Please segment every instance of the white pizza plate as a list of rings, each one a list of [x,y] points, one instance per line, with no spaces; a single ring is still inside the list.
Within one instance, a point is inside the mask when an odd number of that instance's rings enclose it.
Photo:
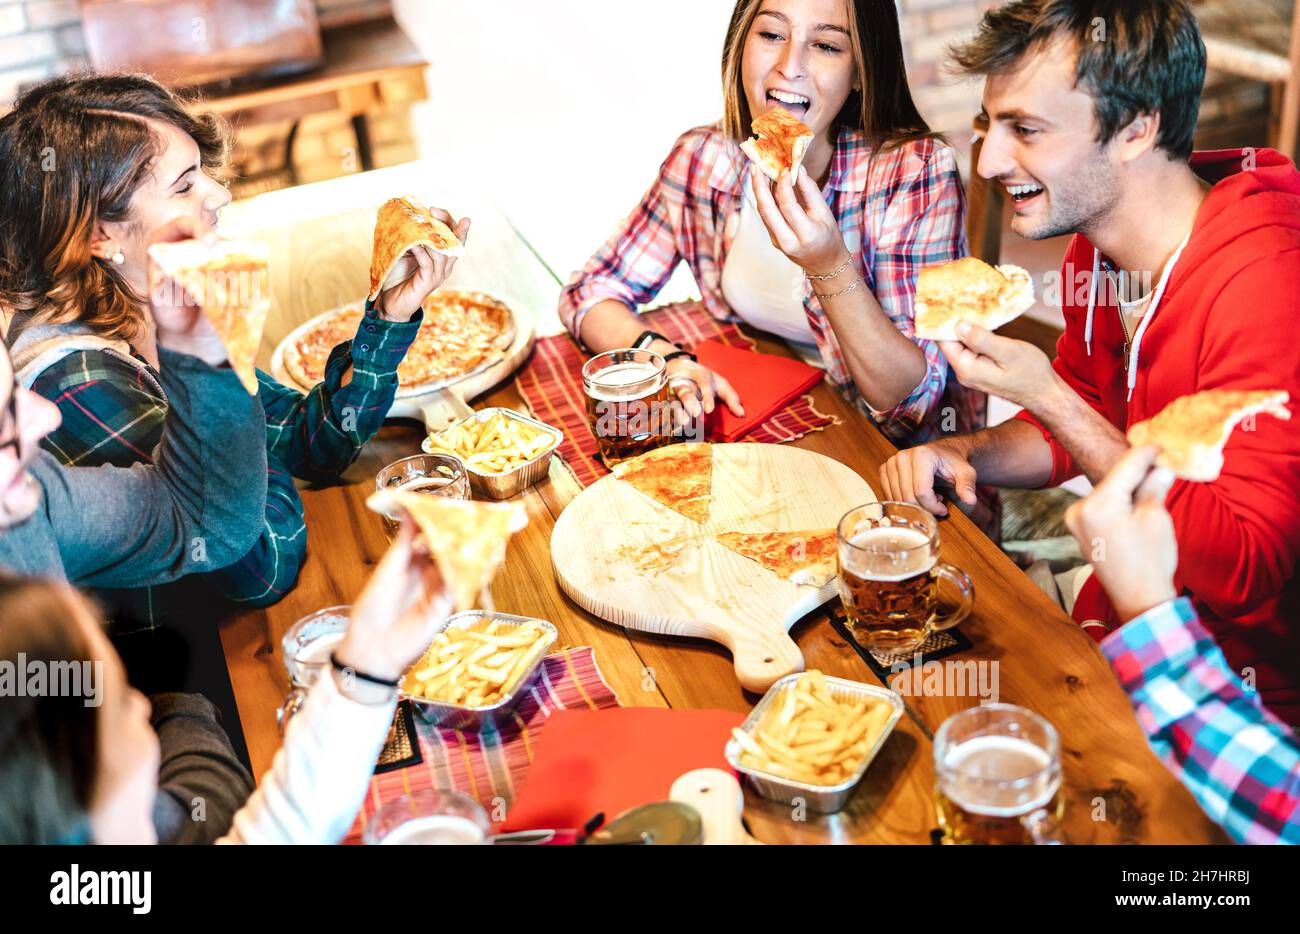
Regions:
[[[440,430],[469,411],[466,403],[511,376],[531,350],[535,339],[534,316],[523,304],[501,293],[480,289],[473,289],[505,304],[511,312],[514,336],[503,353],[484,362],[469,372],[453,379],[399,388],[387,417],[423,419],[431,431]],[[311,389],[297,383],[284,366],[284,349],[298,339],[321,319],[345,307],[364,304],[364,298],[324,312],[304,322],[289,333],[274,349],[271,359],[271,375],[282,384],[303,393]]]

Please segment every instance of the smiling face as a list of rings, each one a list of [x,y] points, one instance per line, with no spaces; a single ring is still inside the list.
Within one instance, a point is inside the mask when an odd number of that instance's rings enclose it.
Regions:
[[[1012,231],[1027,239],[1042,239],[1067,233],[1095,231],[1120,201],[1120,161],[1115,153],[1120,144],[1114,139],[1105,145],[1096,142],[1098,128],[1092,96],[1075,84],[1075,55],[1071,46],[1059,41],[1027,53],[1017,69],[987,77],[982,104],[991,124],[977,166],[980,175],[1003,185],[1013,203]]]
[[[140,295],[147,295],[147,240],[154,230],[181,216],[193,216],[215,227],[220,209],[230,202],[231,196],[226,188],[207,175],[200,161],[200,150],[194,139],[180,128],[160,120],[147,120],[148,124],[158,143],[160,151],[144,181],[132,195],[129,218],[121,221],[101,223],[91,246],[94,255],[107,259],[119,250],[125,258],[119,269]]]
[[[741,63],[741,81],[751,117],[756,118],[773,107],[782,107],[818,134],[813,148],[831,146],[825,135],[854,89],[857,72],[850,29],[848,4],[842,0],[764,0],[745,37]]]
[[[42,490],[27,469],[39,449],[39,441],[60,425],[61,417],[57,406],[34,393],[16,385],[12,363],[7,350],[0,346],[0,531],[26,521],[39,507]]]

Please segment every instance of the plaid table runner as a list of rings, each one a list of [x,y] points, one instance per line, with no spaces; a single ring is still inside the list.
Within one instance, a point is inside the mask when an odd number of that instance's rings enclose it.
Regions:
[[[570,336],[563,334],[538,339],[528,365],[517,373],[515,382],[535,417],[562,430],[565,438],[558,451],[584,487],[609,472],[597,455],[597,444],[587,418],[581,372],[587,358]],[[686,302],[667,306],[641,315],[647,329],[655,330],[688,349],[707,339],[715,339],[732,346],[753,350],[753,342],[732,324],[718,321],[697,302]],[[835,423],[835,419],[814,410],[811,396],[804,395],[750,432],[746,441],[774,443],[792,441]]]
[[[599,672],[592,647],[578,647],[545,657],[541,678],[517,708],[510,724],[480,732],[438,729],[414,717],[415,729],[423,761],[413,766],[374,775],[361,811],[343,843],[360,843],[365,824],[378,808],[404,794],[432,788],[459,791],[479,800],[493,819],[504,816],[501,806],[508,807],[532,761],[534,746],[547,719],[555,709],[596,709],[619,706],[618,698]]]

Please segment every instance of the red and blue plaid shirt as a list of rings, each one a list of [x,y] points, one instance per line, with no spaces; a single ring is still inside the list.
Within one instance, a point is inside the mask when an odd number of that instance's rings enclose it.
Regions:
[[[1242,843],[1300,843],[1300,744],[1290,728],[1263,707],[1257,693],[1247,691],[1208,632],[1200,625],[1190,600],[1180,598],[1146,612],[1107,637],[1100,645],[1131,700],[1138,719],[1155,751],[1167,762],[1209,815]]]
[[[965,196],[952,148],[930,137],[873,152],[860,131],[841,129],[836,142],[826,196],[865,283],[896,327],[923,350],[927,373],[917,386],[893,408],[882,411],[869,407],[854,384],[836,336],[810,284],[805,282],[803,304],[830,380],[847,397],[858,404],[894,443],[907,447],[946,434],[971,432],[984,424],[985,397],[960,386],[935,343],[915,338],[914,293],[920,267],[965,256]],[[575,339],[587,310],[603,300],[616,300],[634,310],[653,300],[681,260],[691,268],[706,308],[719,320],[735,319],[721,289],[722,269],[736,229],[750,160],[715,126],[690,129],[677,141],[644,199],[562,292],[558,314]]]

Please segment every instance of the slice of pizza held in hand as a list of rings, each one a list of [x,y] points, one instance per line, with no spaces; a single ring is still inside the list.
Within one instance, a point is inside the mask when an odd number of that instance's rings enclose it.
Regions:
[[[505,558],[510,535],[527,525],[526,513],[516,504],[467,501],[397,489],[376,491],[366,501],[371,510],[393,517],[404,511],[411,516],[453,597],[456,613],[472,609],[479,597],[488,587]]]
[[[837,551],[836,530],[829,530],[794,532],[763,532],[755,533],[727,532],[716,536],[717,541],[729,549],[766,567],[782,578],[796,584],[821,588],[835,578],[837,571]]]
[[[371,266],[369,300],[374,301],[380,293],[382,285],[403,255],[414,246],[424,245],[437,252],[452,256],[461,256],[464,252],[463,245],[448,226],[432,214],[429,209],[411,197],[401,197],[388,200],[379,210],[376,222]]]
[[[1179,478],[1192,481],[1211,482],[1218,478],[1224,463],[1223,450],[1234,427],[1255,414],[1267,414],[1288,421],[1292,415],[1285,404],[1289,401],[1289,392],[1282,390],[1207,390],[1175,399],[1151,419],[1129,426],[1127,438],[1133,446],[1157,445],[1162,448],[1156,464],[1171,470]]]
[[[613,470],[614,476],[667,507],[700,524],[706,523],[709,519],[712,496],[712,448],[708,443],[688,442],[658,448],[615,466]]]
[[[751,126],[756,137],[740,143],[741,148],[766,176],[778,182],[788,173],[797,171],[815,134],[812,130],[781,107],[776,106],[752,121]]]
[[[258,241],[222,240],[211,248],[195,239],[177,242],[152,244],[149,248],[151,291],[156,292],[162,285],[161,276],[165,276],[181,287],[202,310],[225,346],[230,364],[250,396],[258,393],[255,360],[270,306],[270,287],[268,265],[269,247]]]
[[[915,333],[918,338],[933,340],[957,340],[956,326],[962,319],[993,331],[1017,318],[1034,305],[1034,290],[1030,274],[1021,267],[1010,265],[992,266],[974,257],[966,257],[951,262],[923,267],[919,275],[915,296]]]

